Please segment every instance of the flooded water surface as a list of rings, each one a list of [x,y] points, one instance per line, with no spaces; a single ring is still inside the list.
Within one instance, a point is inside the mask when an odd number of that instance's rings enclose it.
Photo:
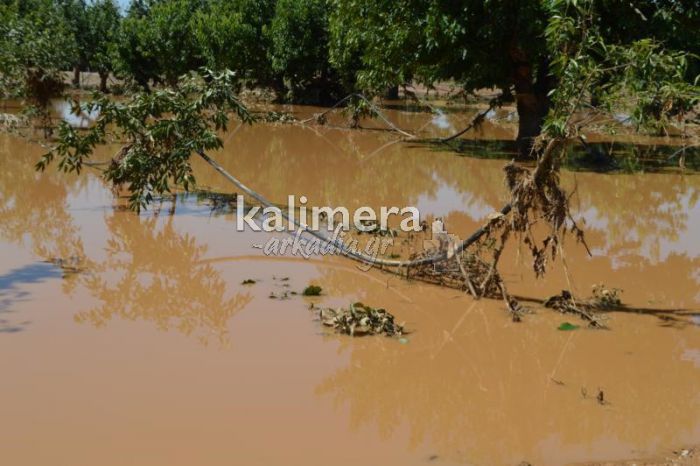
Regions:
[[[563,183],[573,191],[574,213],[584,226],[592,255],[570,238],[545,279],[534,279],[525,251],[507,250],[501,268],[510,289],[532,308],[521,323],[513,323],[500,300],[473,300],[459,291],[401,279],[377,270],[363,272],[347,258],[267,257],[252,245],[266,242],[268,233],[237,232],[235,212],[212,213],[211,201],[193,194],[159,202],[137,216],[101,180],[95,167],[79,176],[33,171],[42,147],[5,134],[0,139],[0,448],[3,464],[22,465],[299,465],[544,464],[548,465],[650,457],[700,443],[700,285],[700,176],[680,173],[603,174],[564,172]],[[272,201],[284,203],[288,195],[307,196],[309,206],[416,206],[424,217],[443,217],[449,231],[466,237],[506,201],[501,160],[478,160],[426,145],[398,141],[389,132],[258,124],[240,127],[225,136],[225,150],[212,154],[225,168]],[[624,290],[621,298],[631,311],[608,314],[610,330],[558,331],[559,324],[578,320],[540,307],[537,302],[565,288],[585,297],[597,283]],[[320,325],[309,305],[340,306],[354,301],[389,309],[410,332],[405,339],[340,337]],[[219,194],[236,190],[204,163],[195,162],[198,187]],[[463,124],[454,115],[424,115],[400,122],[405,126],[433,125],[437,134]],[[294,295],[312,283],[324,288],[317,299]],[[97,159],[113,153],[106,147]]]

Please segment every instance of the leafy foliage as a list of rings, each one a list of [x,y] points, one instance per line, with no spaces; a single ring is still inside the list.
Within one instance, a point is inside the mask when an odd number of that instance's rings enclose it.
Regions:
[[[299,101],[314,88],[324,96],[313,100],[326,100],[339,98],[337,75],[330,65],[328,40],[329,32],[329,2],[325,0],[278,0],[275,15],[268,30],[271,41],[270,57],[273,70],[282,77],[289,88],[292,100]]]
[[[202,64],[194,38],[191,18],[202,6],[204,0],[170,0],[131,8],[123,22],[117,47],[118,61],[117,70],[123,74],[133,77],[138,83],[147,88],[149,80],[160,82],[166,82],[171,85],[176,84],[180,76],[198,68]]]
[[[104,84],[109,73],[114,71],[115,56],[121,18],[118,7],[113,0],[96,0],[89,5],[86,11],[88,32],[90,44],[87,48],[87,61],[90,69],[99,73],[102,79],[101,91],[106,91]]]
[[[273,81],[272,71],[266,54],[270,47],[269,39],[264,31],[274,16],[274,1],[270,0],[212,0],[206,7],[199,10],[194,17],[192,27],[199,52],[207,67],[217,70],[230,69],[250,82],[268,85]]]
[[[698,93],[691,70],[698,70],[700,14],[695,1],[671,1],[611,2],[603,0],[541,0],[529,2],[487,2],[467,0],[453,2],[401,0],[395,1],[356,0],[334,0],[331,16],[331,59],[347,83],[366,92],[381,94],[387,87],[415,80],[429,85],[438,80],[454,79],[467,91],[494,87],[515,92],[520,120],[519,139],[531,140],[538,135],[555,98],[554,116],[549,115],[547,129],[557,134],[564,133],[562,115],[570,116],[585,101],[609,102],[633,96],[631,112],[638,123],[664,119],[662,114],[675,115],[692,104],[691,95]],[[521,148],[527,153],[533,144],[527,143]],[[577,93],[584,82],[587,88],[582,94]]]
[[[105,179],[115,185],[127,185],[130,193],[130,207],[137,211],[149,204],[156,195],[171,191],[172,185],[179,185],[187,190],[195,184],[190,158],[193,153],[220,148],[223,144],[217,132],[226,129],[231,111],[246,123],[252,121],[251,115],[234,94],[238,82],[232,72],[214,73],[205,70],[201,76],[195,75],[183,77],[175,90],[158,90],[151,93],[138,93],[125,102],[115,102],[99,94],[83,110],[88,112],[99,111],[100,115],[94,125],[84,134],[64,122],[59,129],[59,143],[37,163],[37,169],[43,170],[58,156],[58,169],[68,172],[80,172],[86,159],[90,157],[95,147],[112,139],[124,141],[122,148],[114,157],[104,173]]]
[[[44,108],[50,99],[61,91],[63,82],[60,72],[70,64],[76,49],[76,45],[68,24],[52,2],[48,0],[35,0],[32,8],[22,2],[5,5],[0,4],[0,94],[4,97],[18,97],[28,99],[31,104]]]
[[[398,1],[335,0],[331,23],[332,37],[331,55],[335,65],[351,74],[356,66],[356,75],[360,89],[381,91],[392,85],[406,83],[413,79],[429,83],[442,79],[456,79],[467,89],[489,87],[506,87],[510,85],[511,61],[509,54],[511,45],[525,47],[522,53],[528,55],[533,62],[537,62],[542,54],[544,42],[539,33],[546,17],[539,2],[520,2],[514,5],[508,2],[491,2],[469,1],[450,2],[402,0]]]
[[[87,4],[85,0],[55,0],[56,12],[61,15],[68,27],[75,43],[76,47],[73,52],[71,59],[71,65],[80,69],[86,69],[89,65],[89,56],[91,47],[90,26],[87,14]]]
[[[580,129],[602,113],[611,114],[615,112],[626,114],[640,128],[645,127],[658,130],[667,126],[672,118],[679,120],[700,100],[700,89],[686,80],[689,55],[684,52],[665,50],[660,43],[650,38],[639,39],[623,45],[609,42],[602,32],[602,19],[591,1],[571,2],[560,0],[551,2],[551,19],[545,33],[552,59],[551,70],[557,76],[558,86],[551,92],[552,106],[544,129],[550,136],[561,137],[578,136]],[[580,110],[586,110],[590,113],[584,118],[573,118]]]

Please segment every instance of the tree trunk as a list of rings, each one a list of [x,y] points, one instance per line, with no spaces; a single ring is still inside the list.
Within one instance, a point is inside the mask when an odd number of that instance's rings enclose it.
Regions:
[[[99,72],[100,82],[100,91],[103,93],[108,93],[109,91],[107,85],[107,81],[109,76],[109,72]]]
[[[518,131],[516,142],[519,154],[521,158],[525,158],[530,157],[532,151],[534,140],[540,133],[542,128],[542,124],[548,110],[549,104],[547,97],[533,92],[516,92],[516,103],[519,120]]]
[[[550,102],[548,94],[554,85],[553,79],[549,74],[549,64],[546,59],[542,59],[537,68],[537,79],[535,80],[532,64],[524,52],[516,46],[510,49],[511,62],[513,67],[513,74],[512,78],[515,90],[515,98],[519,121],[518,133],[516,142],[520,158],[529,158],[532,154],[534,139],[540,134],[544,119],[549,109]]]
[[[391,100],[398,100],[399,98],[399,89],[398,85],[388,87],[384,95],[384,99]]]
[[[80,68],[77,64],[73,69],[73,76],[72,83],[74,87],[80,87]]]

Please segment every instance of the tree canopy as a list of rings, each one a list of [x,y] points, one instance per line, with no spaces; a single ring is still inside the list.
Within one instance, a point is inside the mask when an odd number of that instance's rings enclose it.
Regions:
[[[429,85],[441,80],[454,80],[469,92],[482,88],[498,88],[515,94],[519,118],[519,139],[528,149],[539,132],[550,109],[553,91],[577,84],[573,80],[581,77],[581,72],[574,72],[575,66],[585,62],[588,69],[599,68],[588,82],[587,93],[594,96],[620,89],[619,83],[634,84],[621,74],[622,68],[610,68],[611,59],[619,59],[626,52],[626,60],[647,75],[636,82],[645,86],[661,76],[658,95],[644,98],[663,100],[662,94],[674,86],[693,82],[699,70],[697,55],[700,51],[700,8],[697,1],[653,1],[629,2],[598,0],[543,0],[526,2],[407,0],[390,1],[372,0],[335,0],[331,21],[331,59],[345,77],[353,77],[357,88],[380,92],[388,86],[418,81]],[[626,91],[640,91],[633,86]]]
[[[398,86],[419,83],[429,86],[446,81],[455,83],[468,93],[484,88],[501,89],[504,98],[494,104],[515,97],[519,120],[518,144],[523,155],[528,154],[542,129],[564,131],[564,124],[557,115],[577,113],[581,109],[629,114],[632,121],[664,130],[671,118],[679,119],[697,102],[700,44],[700,6],[696,0],[644,0],[629,2],[614,0],[460,1],[408,0],[133,0],[123,13],[112,0],[1,0],[3,18],[0,74],[4,83],[16,82],[18,76],[43,70],[47,76],[69,68],[100,73],[103,92],[110,72],[147,90],[154,84],[176,86],[181,76],[204,67],[218,71],[231,70],[245,86],[273,89],[280,100],[328,104],[356,91],[374,97]],[[3,86],[21,95],[29,82],[24,78],[24,86]]]

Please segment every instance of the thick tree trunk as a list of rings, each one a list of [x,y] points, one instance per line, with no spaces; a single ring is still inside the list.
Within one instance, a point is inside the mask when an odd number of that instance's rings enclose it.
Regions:
[[[396,86],[392,86],[390,87],[385,91],[384,98],[388,100],[398,100],[399,98],[399,88],[397,84]]]
[[[76,65],[73,69],[73,76],[72,83],[74,87],[80,87],[80,67]]]
[[[550,100],[547,93],[554,87],[553,79],[549,74],[549,64],[545,58],[537,65],[537,76],[536,81],[533,71],[533,66],[524,52],[517,47],[513,47],[510,52],[513,69],[512,79],[514,84],[516,105],[519,119],[518,135],[516,141],[520,158],[526,158],[532,155],[534,139],[540,134],[544,119],[549,109]]]
[[[107,85],[107,81],[109,76],[109,72],[101,72],[99,73],[100,81],[100,91],[104,93],[108,93],[109,91]]]
[[[520,157],[524,158],[530,156],[532,151],[534,140],[540,134],[543,122],[549,107],[547,96],[531,92],[516,92],[516,103],[519,120],[518,133],[516,141]]]

